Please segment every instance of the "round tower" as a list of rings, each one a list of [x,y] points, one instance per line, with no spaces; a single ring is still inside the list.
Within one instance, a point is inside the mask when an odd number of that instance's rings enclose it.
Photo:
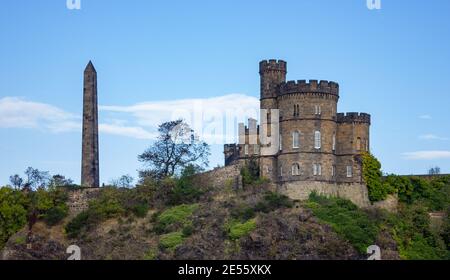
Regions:
[[[260,172],[261,176],[271,179],[274,183],[277,179],[277,161],[276,156],[278,149],[278,131],[275,136],[274,128],[278,130],[278,124],[271,120],[278,122],[278,112],[271,110],[274,109],[278,109],[277,99],[279,86],[286,81],[287,67],[287,63],[282,60],[271,60],[262,60],[259,65],[260,81],[260,104],[261,114],[260,121],[261,125],[260,136],[265,140],[261,142]],[[277,137],[276,139],[272,137]]]
[[[295,181],[316,181],[337,182],[336,169],[337,127],[336,118],[337,104],[339,97],[339,85],[334,82],[311,80],[307,82],[303,80],[282,83],[279,87],[277,102],[280,113],[280,125],[281,143],[278,158],[278,181],[282,182]]]

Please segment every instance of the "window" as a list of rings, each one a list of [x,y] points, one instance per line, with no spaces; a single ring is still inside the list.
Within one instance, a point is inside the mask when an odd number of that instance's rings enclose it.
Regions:
[[[321,115],[321,106],[319,105],[315,105],[315,115]]]
[[[280,133],[279,140],[279,150],[282,151],[282,136]]]
[[[369,151],[369,142],[366,138],[365,143],[365,147],[366,151]]]
[[[280,167],[280,172],[279,176],[282,177],[283,175],[283,167]]]
[[[347,166],[347,177],[349,178],[353,176],[352,171],[352,166]]]
[[[298,131],[294,131],[292,135],[293,141],[292,139],[293,143],[293,147],[294,149],[298,149],[300,146],[300,141],[299,136],[300,138],[300,133]]]
[[[321,170],[322,172],[321,168],[321,164],[313,164],[313,175],[315,176],[319,176],[322,174]]]
[[[254,153],[255,155],[259,155],[259,145],[254,145]]]
[[[361,149],[361,138],[358,137],[356,143],[356,147],[357,151],[360,151]]]
[[[292,175],[295,176],[299,176],[300,174],[300,168],[299,164],[296,163],[292,165]]]
[[[294,107],[294,117],[298,117],[300,112],[300,109],[299,104],[295,104]]]
[[[248,155],[249,151],[248,150],[248,145],[246,145],[248,144],[244,145],[244,151],[245,155]]]
[[[334,132],[332,142],[332,150],[335,151],[336,149],[336,135]]]
[[[331,174],[332,172],[332,177],[335,177],[336,175],[336,167],[334,164],[332,167],[332,171]]]
[[[320,149],[321,147],[321,132],[319,131],[315,131],[314,136],[314,148],[316,149]]]

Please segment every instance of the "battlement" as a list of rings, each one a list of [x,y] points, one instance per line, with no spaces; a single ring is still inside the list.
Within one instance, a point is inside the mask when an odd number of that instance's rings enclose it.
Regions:
[[[371,122],[371,118],[370,114],[364,113],[351,112],[347,113],[338,113],[337,116],[337,122],[340,123],[356,123],[354,122],[361,123],[365,123],[370,124]]]
[[[299,80],[297,81],[289,81],[280,85],[280,94],[303,93],[323,93],[330,94],[338,96],[339,94],[339,86],[336,82],[328,81],[321,80],[319,83],[318,80],[309,80],[309,84],[306,80]]]
[[[266,71],[278,71],[287,72],[287,64],[285,61],[281,60],[278,60],[272,59],[270,60],[264,60],[260,62],[259,66],[260,70],[260,74]]]

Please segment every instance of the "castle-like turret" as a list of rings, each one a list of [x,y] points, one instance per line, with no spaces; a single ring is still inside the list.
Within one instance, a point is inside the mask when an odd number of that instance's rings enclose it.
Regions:
[[[331,81],[306,80],[286,81],[287,64],[284,60],[262,60],[259,65],[259,70],[261,81],[261,98],[260,102],[261,114],[261,128],[258,132],[263,136],[278,137],[279,144],[274,153],[258,155],[262,175],[280,184],[300,181],[309,182],[344,183],[360,183],[362,179],[361,165],[357,157],[365,151],[369,151],[369,141],[370,115],[363,113],[337,113],[337,105],[340,93],[339,84]],[[242,127],[242,134],[246,139],[245,143],[237,146],[225,146],[226,161],[227,165],[235,162],[237,158],[245,160],[257,154],[258,149],[252,151],[252,146],[247,140],[248,131]],[[275,120],[279,125],[279,131],[274,131],[271,125]],[[265,143],[260,143],[261,147],[265,147]]]

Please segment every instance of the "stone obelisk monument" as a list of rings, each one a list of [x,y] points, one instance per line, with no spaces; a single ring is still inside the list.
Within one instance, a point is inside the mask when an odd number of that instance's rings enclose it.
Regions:
[[[82,160],[81,183],[82,187],[88,187],[92,188],[99,187],[99,166],[98,133],[98,114],[97,91],[97,73],[91,61],[90,60],[84,72],[83,106],[83,117],[82,140]]]

